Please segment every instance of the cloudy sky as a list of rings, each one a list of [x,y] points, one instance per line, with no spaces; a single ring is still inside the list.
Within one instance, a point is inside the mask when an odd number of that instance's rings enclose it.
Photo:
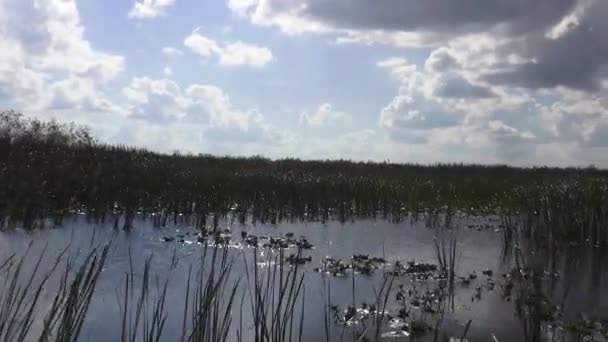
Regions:
[[[14,109],[30,116],[87,124],[101,141],[142,146],[163,152],[181,151],[236,155],[258,154],[270,157],[329,158],[430,163],[445,162],[504,163],[516,165],[608,165],[608,1],[598,0],[87,0],[0,0],[0,109]]]

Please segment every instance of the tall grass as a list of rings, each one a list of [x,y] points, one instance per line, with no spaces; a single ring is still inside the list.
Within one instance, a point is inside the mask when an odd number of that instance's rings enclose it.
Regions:
[[[44,328],[38,341],[57,341],[70,342],[77,341],[88,311],[100,275],[102,271],[110,248],[110,244],[106,244],[103,248],[96,247],[91,250],[75,273],[70,282],[70,274],[73,266],[73,260],[68,260],[52,305],[47,315],[44,320]]]
[[[33,243],[30,243],[22,257],[17,260],[13,254],[0,264],[0,273],[3,278],[3,285],[0,291],[0,340],[7,341],[29,341],[34,339],[33,335],[38,334],[38,341],[77,341],[84,322],[109,250],[110,244],[92,249],[78,267],[75,263],[75,259],[68,255],[68,248],[64,249],[44,272],[41,265],[46,257],[46,247],[42,250],[28,275],[25,275],[26,261],[29,257]],[[40,300],[50,279],[60,267],[63,268],[52,304],[43,317],[39,316],[40,312]],[[42,318],[42,328],[38,331],[34,331],[33,322]]]
[[[130,341],[135,342],[140,335],[143,342],[157,342],[161,339],[167,318],[167,314],[165,304],[169,278],[165,279],[162,285],[158,277],[152,278],[150,273],[151,263],[153,259],[151,255],[145,261],[138,296],[135,291],[136,281],[131,261],[131,272],[125,275],[125,284],[123,296],[123,300],[118,300],[122,320],[121,325],[121,341],[124,342]],[[151,294],[153,288],[156,288],[156,294]],[[131,255],[131,251],[129,249],[129,259],[132,260]]]
[[[35,283],[35,279],[39,272],[41,263],[45,256],[46,252],[46,248],[41,252],[29,276],[25,275],[25,279],[22,274],[25,262],[31,250],[32,243],[30,243],[22,257],[18,260],[11,256],[3,262],[3,286],[0,295],[0,338],[4,341],[25,341],[29,333],[35,317],[35,310],[45,285],[54,271],[59,265],[63,252],[58,256],[49,270]]]
[[[157,226],[183,222],[203,228],[211,215],[215,226],[218,219],[230,215],[241,222],[268,223],[307,220],[346,220],[358,218],[379,218],[397,222],[416,217],[422,212],[447,206],[453,211],[483,215],[510,212],[525,217],[530,235],[565,239],[572,236],[598,243],[607,243],[608,201],[608,172],[591,168],[584,169],[516,168],[493,166],[452,164],[423,165],[337,161],[304,161],[289,159],[273,161],[259,157],[234,158],[205,155],[160,154],[136,148],[105,145],[97,142],[85,128],[26,119],[14,112],[0,113],[0,228],[21,227],[32,229],[49,223],[59,225],[70,211],[83,210],[91,220],[104,221],[109,214],[114,220],[116,228],[132,229],[135,216],[151,218]]]
[[[435,229],[434,245],[436,257],[441,275],[446,279],[450,291],[453,291],[456,272],[455,270],[456,266],[457,238],[457,228],[452,226],[453,219],[451,210],[446,210],[443,214],[431,213],[430,227]]]
[[[192,298],[191,309],[191,330],[182,332],[182,341],[211,342],[228,341],[232,320],[232,308],[234,304],[240,280],[231,281],[230,275],[232,270],[233,261],[228,254],[228,248],[213,248],[205,246],[200,262],[200,267],[195,276],[195,284],[192,295],[190,291],[191,278],[191,267],[189,271],[186,300],[186,313],[188,305],[188,298]],[[210,260],[206,260],[210,249]]]
[[[305,296],[304,274],[302,272],[302,266],[297,263],[291,266],[284,262],[285,256],[282,248],[274,255],[270,249],[266,250],[266,256],[262,263],[268,265],[265,270],[258,269],[258,250],[256,247],[251,268],[244,255],[243,256],[246,267],[246,273],[254,331],[254,341],[274,342],[293,341],[301,341],[303,332]],[[298,248],[297,257],[302,257],[302,250]],[[299,304],[300,310],[296,310]]]

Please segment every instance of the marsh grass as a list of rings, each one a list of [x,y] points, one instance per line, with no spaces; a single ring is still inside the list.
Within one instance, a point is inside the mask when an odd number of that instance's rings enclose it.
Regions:
[[[93,247],[84,260],[77,269],[70,282],[70,274],[73,267],[73,260],[68,259],[62,277],[61,275],[60,286],[56,293],[53,303],[49,311],[44,320],[44,328],[38,341],[58,341],[67,342],[77,341],[87,314],[99,278],[104,266],[110,247],[110,243],[102,247]]]
[[[31,242],[22,256],[18,259],[12,254],[0,264],[0,275],[3,279],[3,285],[0,294],[0,339],[4,341],[28,341],[33,340],[33,334],[38,334],[37,341],[60,341],[65,342],[78,340],[85,319],[110,247],[110,243],[102,247],[94,247],[80,263],[76,265],[76,259],[69,255],[69,246],[60,252],[46,270],[42,271],[43,260],[47,257],[46,247],[41,251],[28,275],[24,274],[27,260],[30,256],[33,242]],[[59,268],[63,268],[55,295],[50,307],[42,318],[43,322],[41,331],[33,331],[33,322],[39,318],[39,304],[47,283]]]
[[[188,298],[192,298],[191,306],[191,328],[189,332],[183,331],[182,340],[198,342],[206,342],[225,341],[229,340],[229,334],[232,322],[232,310],[240,283],[238,279],[233,281],[230,277],[234,260],[228,256],[228,248],[213,248],[205,245],[200,261],[200,266],[194,278],[195,283],[192,294],[190,292],[191,282],[190,277],[192,269],[190,267],[187,287],[186,308],[188,307]]]
[[[46,246],[41,252],[32,270],[29,275],[23,275],[25,263],[31,250],[33,242],[31,242],[22,257],[17,259],[12,255],[3,262],[3,286],[0,295],[0,338],[4,341],[25,341],[29,333],[35,318],[34,314],[39,300],[45,284],[59,264],[63,253],[58,256],[54,263],[48,271],[44,273],[40,279],[36,279],[42,261],[45,256],[46,250]]]
[[[254,330],[254,341],[274,342],[293,341],[302,341],[304,319],[305,291],[304,276],[301,264],[290,265],[283,262],[285,251],[281,247],[276,254],[270,249],[265,250],[266,257],[262,262],[271,266],[267,267],[263,270],[258,270],[258,257],[259,251],[256,247],[254,252],[253,263],[251,268],[243,253],[243,258],[246,266],[245,270],[248,287]],[[302,249],[298,248],[296,255],[298,258],[302,257]]]
[[[458,228],[453,226],[452,212],[447,209],[443,215],[443,221],[439,220],[440,215],[436,214],[431,214],[430,227],[435,230],[434,244],[436,257],[441,275],[447,282],[450,293],[453,292],[456,272],[457,242]]]
[[[129,248],[129,256],[131,272],[125,275],[125,280],[124,293],[122,293],[123,299],[118,298],[119,310],[121,314],[121,342],[131,341],[156,342],[161,339],[167,318],[167,313],[165,307],[166,298],[169,279],[167,278],[161,283],[158,276],[152,277],[150,271],[153,256],[148,257],[145,262],[141,279],[141,283],[138,288],[139,294],[136,291],[137,281],[133,269],[131,253]],[[137,338],[141,335],[141,339]]]
[[[245,158],[218,157],[207,155],[160,154],[140,149],[98,143],[86,128],[27,119],[15,112],[1,112],[0,120],[0,229],[19,227],[30,229],[43,227],[48,221],[60,226],[68,214],[78,211],[85,213],[92,222],[105,222],[107,215],[117,229],[134,229],[136,217],[151,219],[157,227],[173,224],[187,224],[202,228],[210,224],[216,228],[220,218],[231,217],[241,222],[266,223],[336,220],[342,222],[359,218],[385,219],[394,222],[420,219],[422,213],[447,207],[453,213],[481,215],[512,213],[523,221],[522,229],[532,238],[542,240],[588,242],[592,245],[608,243],[608,172],[592,168],[580,169],[522,168],[453,164],[423,165],[337,161],[304,161],[289,159],[273,161],[259,157]],[[504,229],[505,241],[509,241],[511,229]]]
[[[509,196],[511,201],[515,202],[520,209],[516,222],[524,237],[538,248],[554,248],[564,244],[577,245],[585,245],[597,248],[608,245],[608,185],[604,180],[591,178],[574,178],[567,181],[561,181],[551,184],[526,188],[518,188]],[[507,222],[507,232],[515,230],[518,228],[511,222]]]

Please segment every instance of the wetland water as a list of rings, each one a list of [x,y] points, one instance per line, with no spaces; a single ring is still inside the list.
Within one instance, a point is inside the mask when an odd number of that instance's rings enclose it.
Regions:
[[[305,288],[302,341],[327,341],[324,323],[328,282],[331,289],[331,305],[340,313],[355,301],[356,306],[375,302],[375,294],[397,262],[403,265],[437,264],[435,241],[437,230],[428,228],[423,220],[415,222],[388,223],[382,220],[359,220],[342,224],[337,222],[319,223],[280,223],[273,225],[242,225],[220,219],[219,229],[227,230],[223,236],[232,236],[226,253],[234,261],[230,284],[238,279],[242,280],[232,312],[232,323],[228,340],[236,340],[236,331],[242,328],[244,341],[254,341],[250,300],[241,296],[247,286],[245,262],[253,264],[253,254],[257,253],[258,268],[264,272],[268,255],[280,252],[266,248],[254,249],[243,243],[244,231],[249,236],[284,238],[292,236],[294,241],[304,237],[314,248],[302,250],[302,256],[311,258],[302,266]],[[136,280],[141,279],[145,261],[151,255],[152,283],[168,281],[166,304],[167,320],[161,341],[176,341],[180,339],[189,266],[198,264],[204,249],[194,228],[182,223],[155,229],[150,220],[136,219],[132,232],[114,230],[111,223],[103,224],[86,223],[84,215],[75,215],[65,220],[63,227],[27,232],[20,230],[0,232],[0,261],[12,253],[22,254],[33,240],[31,255],[38,255],[47,245],[47,253],[41,267],[49,268],[55,256],[69,244],[72,255],[83,254],[94,245],[112,240],[111,249],[100,276],[79,341],[120,341],[122,316],[120,306],[126,275],[133,272]],[[513,251],[505,257],[498,219],[461,217],[454,220],[452,232],[456,238],[455,281],[453,297],[443,315],[441,330],[451,337],[460,337],[470,320],[467,336],[468,341],[519,341],[525,340],[525,323],[516,313],[517,304],[523,302],[514,294],[505,296],[505,288],[513,286],[512,271],[516,263]],[[547,301],[559,306],[560,323],[583,317],[600,321],[608,318],[608,296],[606,255],[599,248],[586,247],[560,252],[553,263],[543,253],[527,252],[527,260],[546,269],[542,287]],[[393,333],[399,330],[390,320],[405,306],[411,319],[419,318],[434,327],[440,315],[424,308],[420,301],[424,293],[433,293],[440,281],[435,276],[421,277],[410,274],[395,275],[387,303],[382,332],[383,340],[410,341],[433,341],[434,331],[407,336]],[[382,258],[387,262],[375,264],[376,269],[361,270],[354,275],[347,269],[341,277],[316,271],[327,258],[340,259],[349,265],[354,254]],[[366,323],[353,319],[345,324],[336,323],[333,316],[329,339],[333,341],[349,341],[357,339],[355,333],[366,330]],[[39,306],[40,317],[50,305],[58,279],[50,279]],[[561,328],[551,329],[544,323],[541,340],[550,340],[552,335],[562,337]],[[399,305],[397,298],[400,291],[407,294]],[[40,329],[41,318],[34,321],[34,329]],[[295,247],[285,250],[285,256],[295,252]],[[430,299],[430,306],[439,299]],[[300,301],[295,311],[300,312]]]

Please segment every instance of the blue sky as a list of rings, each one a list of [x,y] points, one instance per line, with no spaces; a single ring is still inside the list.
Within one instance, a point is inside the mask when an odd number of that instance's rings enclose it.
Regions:
[[[0,109],[14,109],[32,117],[85,124],[104,142],[138,145],[160,151],[244,155],[259,154],[273,158],[294,157],[309,159],[337,158],[427,163],[447,162],[504,163],[516,165],[608,165],[608,46],[608,26],[602,16],[608,13],[608,5],[602,0],[533,0],[522,2],[496,0],[481,6],[475,1],[435,0],[332,1],[326,0],[0,0],[0,83]]]

